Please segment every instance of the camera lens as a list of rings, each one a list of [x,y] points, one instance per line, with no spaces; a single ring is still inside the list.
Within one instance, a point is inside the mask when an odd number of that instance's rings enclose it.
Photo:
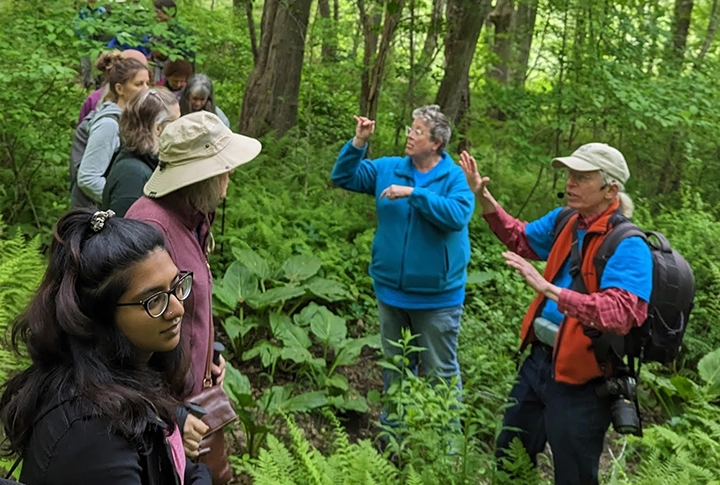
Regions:
[[[639,435],[641,432],[641,424],[633,402],[623,397],[620,397],[611,403],[611,412],[613,427],[619,434],[630,434]]]

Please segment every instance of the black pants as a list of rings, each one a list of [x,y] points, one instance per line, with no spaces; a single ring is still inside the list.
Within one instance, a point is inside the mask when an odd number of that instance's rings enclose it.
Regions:
[[[507,409],[503,422],[503,430],[497,438],[497,458],[504,456],[510,442],[516,437],[520,439],[534,464],[538,454],[544,450],[547,441],[550,445],[553,456],[556,485],[598,485],[598,473],[599,459],[603,449],[604,437],[611,419],[609,398],[600,398],[595,391],[600,382],[596,380],[583,385],[572,385],[556,382],[552,376],[551,348],[536,344],[532,349],[531,354],[522,364],[517,381],[509,396],[515,404]]]

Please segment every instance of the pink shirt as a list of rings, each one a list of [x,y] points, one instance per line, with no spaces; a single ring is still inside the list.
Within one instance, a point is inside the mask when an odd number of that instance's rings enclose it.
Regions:
[[[186,465],[186,461],[181,434],[179,429],[176,425],[174,431],[168,436],[167,441],[170,446],[173,459],[177,473],[178,473],[180,484],[184,485],[184,477]]]
[[[559,296],[558,305],[558,310],[564,314],[577,319],[582,322],[593,322],[598,329],[623,335],[628,333],[632,327],[640,325],[647,317],[647,303],[632,293],[618,288],[610,288],[591,294],[582,294],[569,289],[562,289]],[[491,229],[496,235],[510,250],[527,259],[536,260],[540,259],[531,247],[525,231],[526,222],[521,221],[511,216],[497,204],[495,213],[483,214]],[[601,214],[578,220],[578,229],[589,227]]]

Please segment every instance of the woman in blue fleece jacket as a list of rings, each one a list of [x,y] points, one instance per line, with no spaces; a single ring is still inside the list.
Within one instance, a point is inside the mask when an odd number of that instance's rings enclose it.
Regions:
[[[406,157],[384,157],[374,160],[363,159],[367,140],[374,131],[375,121],[356,116],[356,136],[342,148],[331,175],[334,184],[344,189],[375,196],[378,224],[373,244],[370,272],[378,302],[380,328],[385,356],[391,359],[400,350],[387,342],[399,340],[403,327],[419,335],[417,344],[425,348],[419,355],[425,375],[449,380],[457,376],[457,385],[461,387],[460,373],[457,357],[457,345],[470,252],[468,225],[474,210],[474,198],[461,169],[444,150],[450,138],[452,128],[436,104],[413,110],[413,127],[407,127]],[[383,377],[386,392],[394,377],[392,372],[384,368]],[[418,355],[412,354],[410,366],[416,373],[418,365]]]

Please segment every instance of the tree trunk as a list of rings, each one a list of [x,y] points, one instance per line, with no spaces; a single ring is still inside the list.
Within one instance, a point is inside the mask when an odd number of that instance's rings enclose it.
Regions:
[[[251,45],[251,50],[254,63],[257,63],[258,55],[257,37],[253,13],[253,9],[252,0],[233,0],[233,5],[237,13],[243,8],[247,19],[249,36]]]
[[[368,112],[368,98],[366,94],[370,89],[370,82],[372,60],[377,48],[379,37],[378,30],[383,17],[380,12],[371,13],[367,11],[367,7],[364,0],[357,0],[362,28],[363,34],[363,69],[361,75],[361,79],[360,114],[365,117]]]
[[[676,0],[674,8],[674,14],[672,26],[672,34],[666,49],[666,59],[670,65],[666,70],[675,71],[682,63],[684,58],[692,11],[694,4],[693,0]]]
[[[322,21],[322,28],[321,32],[322,40],[321,53],[322,61],[325,63],[331,62],[335,59],[336,53],[337,41],[335,29],[335,23],[331,17],[330,0],[318,0],[318,8]]]
[[[510,68],[512,53],[512,30],[515,11],[513,0],[497,0],[496,6],[487,18],[494,26],[494,36],[491,50],[495,56],[496,63],[488,72],[488,77],[496,81],[503,86],[508,84],[510,79]]]
[[[437,48],[438,40],[438,35],[442,26],[443,12],[446,7],[446,0],[433,0],[433,7],[426,37],[424,43],[422,53],[422,57],[420,62],[423,67],[431,64],[435,56],[435,52]]]
[[[394,35],[401,17],[404,5],[404,0],[390,0],[386,5],[380,41],[376,56],[374,50],[369,50],[367,35],[374,25],[378,25],[380,21],[375,15],[364,29],[366,36],[366,50],[364,54],[364,74],[367,73],[367,79],[363,76],[361,84],[361,114],[371,119],[375,119],[377,112],[381,85],[389,52]],[[362,0],[358,0],[358,5],[363,4]],[[375,45],[378,40],[375,33]],[[364,9],[361,9],[362,18]]]
[[[268,131],[275,131],[279,137],[297,123],[298,100],[305,45],[305,39],[312,0],[266,0],[263,11],[261,41],[257,61],[249,77],[243,98],[243,103],[240,121],[240,131],[251,136],[258,136]]]
[[[707,33],[702,45],[701,49],[695,64],[695,68],[699,68],[703,62],[706,55],[714,39],[717,30],[718,22],[718,0],[713,0],[713,2],[708,23]]]
[[[523,87],[527,74],[530,53],[534,32],[537,13],[538,0],[520,0],[517,8],[513,30],[514,52],[514,56],[515,60],[511,66],[510,80],[515,87]]]
[[[453,124],[459,125],[470,105],[469,80],[469,71],[474,55],[479,35],[485,18],[490,9],[490,0],[448,0],[446,16],[448,28],[445,41],[445,71],[435,101],[441,108],[443,112]]]

